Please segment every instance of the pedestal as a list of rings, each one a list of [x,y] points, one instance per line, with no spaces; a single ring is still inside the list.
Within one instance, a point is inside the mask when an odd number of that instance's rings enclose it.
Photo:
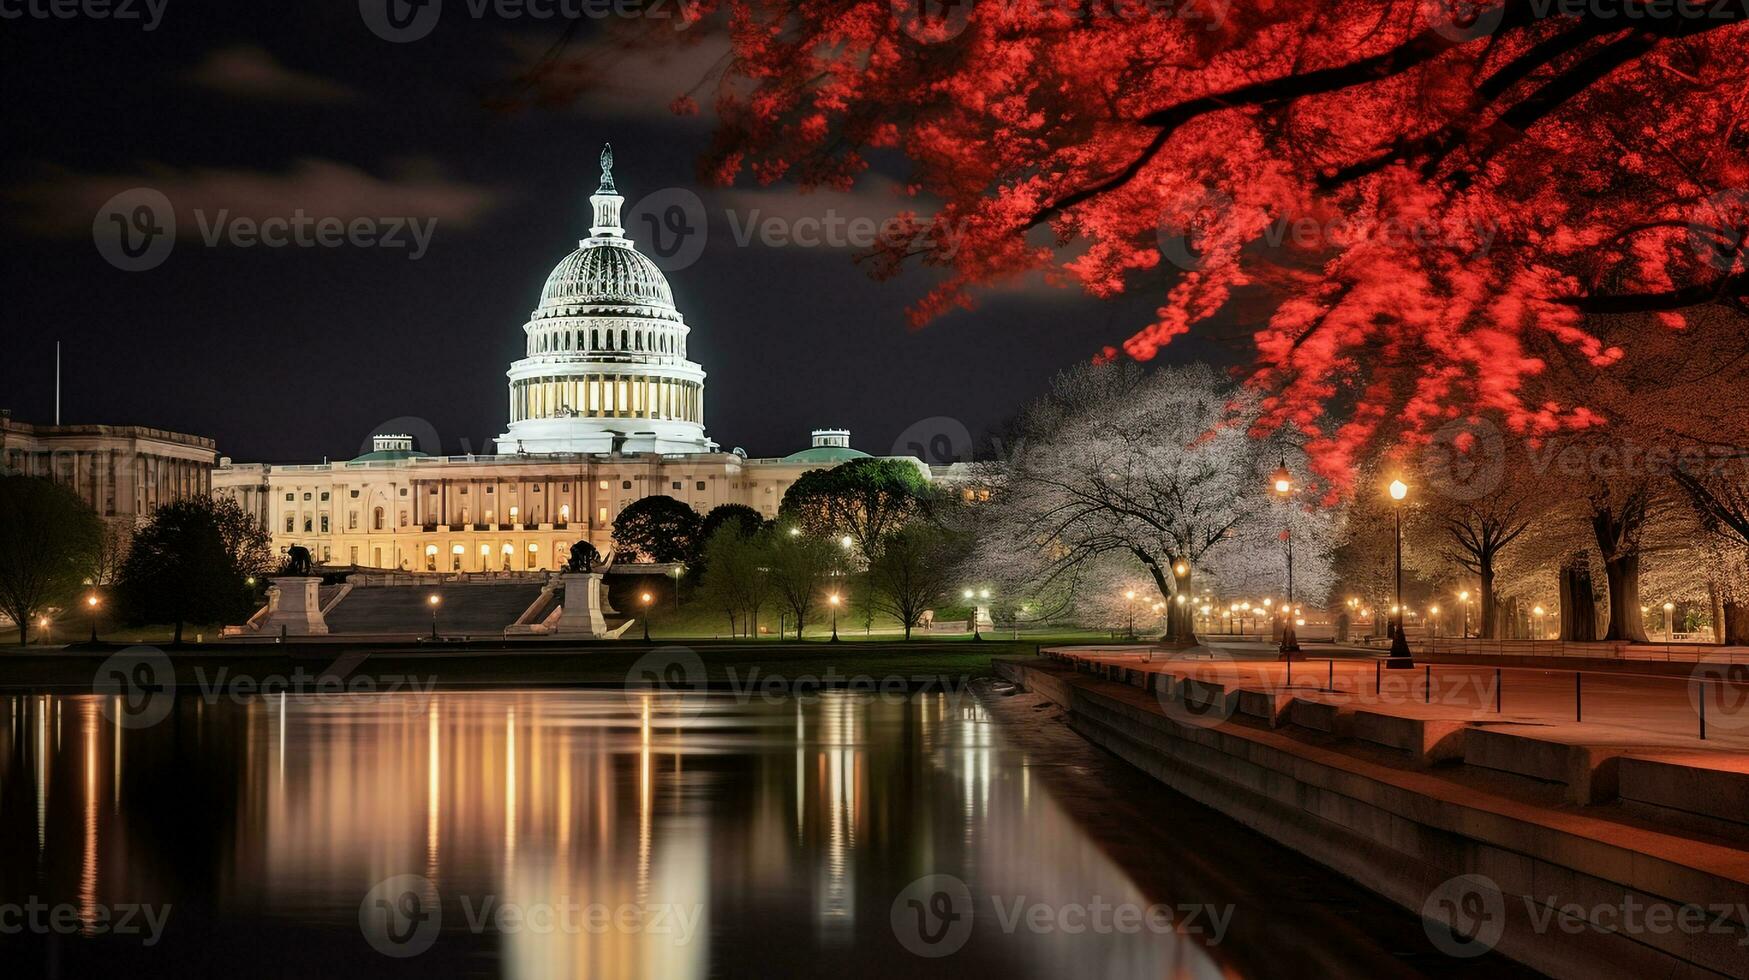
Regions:
[[[600,638],[607,634],[602,608],[601,596],[603,576],[597,573],[562,573],[560,577],[563,591],[561,615],[553,628],[553,635]]]
[[[326,635],[329,631],[321,611],[318,590],[321,581],[320,577],[288,576],[273,578],[268,594],[269,613],[259,626],[262,633],[293,636],[306,635]]]

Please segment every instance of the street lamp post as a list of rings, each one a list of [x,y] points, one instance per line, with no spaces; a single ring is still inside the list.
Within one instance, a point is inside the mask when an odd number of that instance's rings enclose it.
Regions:
[[[678,614],[680,606],[680,581],[684,571],[684,566],[677,564],[673,570],[673,574],[675,582],[674,591],[674,600],[675,610]]]
[[[1664,617],[1664,624],[1666,628],[1666,640],[1667,644],[1673,641],[1673,621],[1674,603],[1670,601],[1666,601],[1663,605]]]
[[[1294,599],[1294,569],[1291,500],[1294,489],[1290,473],[1283,458],[1280,466],[1273,476],[1272,488],[1277,497],[1289,506],[1284,522],[1284,539],[1286,544],[1287,600],[1288,615],[1284,622],[1284,627],[1279,647],[1279,659],[1291,660],[1293,654],[1299,652],[1293,611]]]
[[[1128,639],[1133,640],[1134,636],[1133,605],[1134,607],[1135,592],[1132,590],[1125,590],[1127,623],[1126,634]]]
[[[1395,585],[1396,621],[1389,655],[1386,666],[1391,669],[1410,669],[1414,665],[1403,627],[1401,579],[1402,575],[1402,560],[1401,522],[1402,504],[1408,493],[1408,486],[1398,478],[1390,483],[1388,490],[1392,500],[1395,519]]]
[[[434,593],[428,596],[428,604],[431,610],[432,621],[431,634],[431,638],[434,642],[439,639],[438,626],[438,610],[441,602],[441,598],[438,594]]]
[[[90,624],[90,642],[94,644],[98,642],[97,629],[97,611],[100,600],[94,592],[86,597],[86,602]]]
[[[652,606],[653,598],[652,594],[648,592],[641,593],[640,599],[644,607],[645,614],[643,618],[643,638],[646,642],[650,640],[649,625],[650,614]]]
[[[1468,639],[1468,610],[1470,599],[1470,594],[1466,589],[1459,593],[1460,602],[1462,606],[1462,637]]]
[[[840,606],[840,596],[836,593],[832,593],[829,597],[829,606],[831,607],[832,619],[832,629],[831,642],[839,642],[839,637],[837,627],[839,604]]]

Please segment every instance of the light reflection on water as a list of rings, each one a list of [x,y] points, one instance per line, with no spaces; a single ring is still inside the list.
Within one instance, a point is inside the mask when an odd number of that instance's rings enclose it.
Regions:
[[[147,730],[116,729],[95,697],[6,697],[9,724],[0,727],[0,894],[9,902],[32,896],[75,903],[87,932],[100,907],[133,902],[174,903],[164,942],[151,950],[115,943],[126,961],[161,964],[219,954],[178,931],[229,927],[252,943],[342,975],[417,963],[436,971],[510,976],[665,977],[833,972],[854,975],[1164,976],[1221,974],[1199,944],[1147,931],[1123,934],[1004,931],[995,903],[1149,903],[1063,811],[975,702],[938,694],[899,699],[833,693],[802,700],[673,699],[636,693],[540,691],[362,697],[260,698],[241,704],[182,701],[169,719]],[[429,951],[404,962],[376,954],[359,928],[359,906],[376,883],[397,875],[424,876],[441,899],[441,930]],[[939,959],[917,958],[896,937],[890,912],[905,886],[930,873],[963,878],[974,900],[973,933],[959,953]],[[486,901],[525,910],[574,904],[665,909],[666,929],[472,927]]]

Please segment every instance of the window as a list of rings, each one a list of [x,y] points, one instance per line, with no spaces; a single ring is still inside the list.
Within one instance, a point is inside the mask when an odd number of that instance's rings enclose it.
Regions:
[[[330,500],[330,496],[329,492],[322,492],[320,495],[320,501],[326,502]]]
[[[349,564],[356,566],[358,563],[359,552],[357,547],[349,547]]]
[[[608,510],[605,506],[598,508],[598,524],[605,526],[608,522]]]
[[[285,533],[293,533],[295,529],[295,517],[290,514],[285,515],[284,528]]]
[[[321,533],[328,533],[330,529],[330,523],[329,514],[323,513],[320,517]]]
[[[373,530],[380,531],[385,530],[385,512],[383,507],[379,506],[373,509]]]
[[[632,489],[632,485],[631,481],[627,480],[628,481],[622,481],[622,490],[628,490]]]
[[[302,497],[303,501],[309,501],[312,499],[312,495],[308,492],[305,492]]]
[[[462,495],[467,495],[469,491],[469,488],[465,486],[459,488],[459,493]]]
[[[671,484],[671,489],[676,490],[682,489],[682,483],[679,481],[673,481]]]
[[[347,520],[347,526],[348,530],[356,530],[358,526],[358,512],[355,510],[349,510]]]
[[[599,481],[599,489],[603,491],[609,490],[609,482],[605,480]]]
[[[561,523],[568,523],[570,518],[570,509],[569,504],[564,504],[560,506],[559,519]]]
[[[303,522],[303,531],[310,534],[313,530],[313,523],[312,519],[306,516]]]
[[[495,486],[489,486],[485,488],[485,493],[489,495],[493,494],[495,490]]]
[[[408,495],[409,492],[407,488],[403,487],[399,489],[399,495],[404,497]]]
[[[519,513],[519,509],[516,505],[509,508],[509,516],[511,523],[515,523],[518,521]]]
[[[294,501],[294,494],[289,492],[285,496],[285,501]]]
[[[704,491],[706,488],[706,483],[703,481],[696,481],[696,490],[700,491]]]
[[[407,527],[409,523],[409,513],[405,510],[401,510],[399,513],[399,525],[402,527]]]
[[[354,489],[349,491],[350,498],[357,499],[360,495],[360,490]]]

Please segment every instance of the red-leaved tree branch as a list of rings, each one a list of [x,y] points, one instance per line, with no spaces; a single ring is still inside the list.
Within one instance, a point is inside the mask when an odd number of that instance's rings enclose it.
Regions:
[[[1257,353],[1248,381],[1263,397],[1259,429],[1298,428],[1319,473],[1340,490],[1364,454],[1385,446],[1412,446],[1449,421],[1486,414],[1529,437],[1608,423],[1571,384],[1555,385],[1544,370],[1556,350],[1605,373],[1649,332],[1683,332],[1693,306],[1743,307],[1749,288],[1743,244],[1749,221],[1749,139],[1741,122],[1749,92],[1749,37],[1742,5],[1637,1],[1567,5],[1541,0],[1408,0],[1374,5],[1312,0],[1259,4],[1180,0],[709,0],[692,14],[727,24],[732,49],[710,95],[719,124],[705,168],[711,177],[846,188],[872,166],[904,168],[903,187],[929,206],[894,202],[909,231],[878,246],[872,268],[883,276],[919,260],[948,274],[911,312],[917,324],[973,302],[975,291],[1039,274],[1102,297],[1140,288],[1161,294],[1155,318],[1116,344],[1090,338],[1090,354],[1146,360],[1197,325],[1248,331]],[[1637,313],[1638,331],[1597,330],[1594,316]]]

